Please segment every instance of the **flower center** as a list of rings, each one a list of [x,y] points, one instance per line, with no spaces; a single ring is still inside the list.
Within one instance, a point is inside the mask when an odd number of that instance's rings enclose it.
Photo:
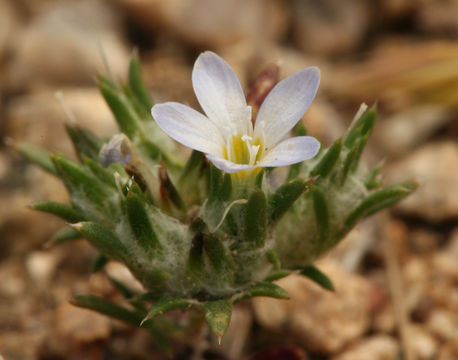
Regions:
[[[258,140],[254,141],[253,138],[247,135],[234,135],[228,139],[226,145],[223,149],[223,154],[225,159],[233,162],[239,164],[246,164],[253,165],[259,160],[260,154],[261,142]]]

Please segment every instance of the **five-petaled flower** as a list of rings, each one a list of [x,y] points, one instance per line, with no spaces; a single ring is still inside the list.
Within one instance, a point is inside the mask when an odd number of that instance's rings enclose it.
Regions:
[[[301,118],[313,100],[319,84],[320,73],[317,67],[308,67],[280,81],[266,97],[259,110],[254,126],[251,120],[251,107],[247,105],[244,93],[240,83],[232,68],[221,58],[213,52],[208,51],[201,54],[196,61],[192,73],[192,83],[197,98],[206,116],[187,106],[174,102],[153,105],[152,114],[158,125],[171,137],[182,144],[206,154],[207,158],[218,168],[228,173],[232,173],[262,167],[272,167],[288,165],[303,161],[316,155],[320,147],[320,143],[315,138],[308,136],[289,137],[290,131]]]

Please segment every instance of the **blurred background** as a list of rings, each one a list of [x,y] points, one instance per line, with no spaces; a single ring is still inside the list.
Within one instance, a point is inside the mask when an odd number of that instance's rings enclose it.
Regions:
[[[3,140],[0,149],[0,359],[331,359],[335,360],[458,359],[458,0],[37,0],[0,0],[0,136]],[[413,178],[420,186],[416,193],[390,211],[361,223],[337,248],[317,263],[329,275],[338,290],[330,294],[305,279],[290,277],[281,282],[295,300],[283,301],[259,298],[235,308],[230,329],[219,347],[204,327],[194,326],[186,338],[175,340],[171,349],[163,349],[148,333],[67,304],[72,293],[96,293],[115,301],[118,296],[104,273],[89,274],[96,254],[85,242],[69,243],[52,249],[44,246],[63,222],[28,209],[26,204],[39,199],[65,201],[67,194],[60,183],[17,155],[11,145],[15,141],[25,141],[74,156],[63,126],[68,118],[54,96],[60,90],[68,111],[82,124],[102,137],[116,133],[116,125],[96,86],[96,74],[109,71],[116,79],[125,79],[129,59],[135,49],[141,60],[145,80],[156,102],[179,101],[198,107],[191,85],[192,64],[200,52],[212,49],[231,64],[246,90],[261,70],[271,62],[279,65],[282,78],[310,64],[321,67],[322,81],[316,100],[303,118],[310,134],[328,144],[342,135],[362,101],[378,107],[378,121],[364,157],[371,166],[384,159],[384,182],[389,183]],[[105,272],[118,279],[129,279],[129,274],[118,264],[110,262]],[[103,53],[110,67],[104,66]]]

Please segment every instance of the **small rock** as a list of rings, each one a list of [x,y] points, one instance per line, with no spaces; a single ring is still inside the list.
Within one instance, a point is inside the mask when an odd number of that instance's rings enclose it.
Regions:
[[[69,122],[62,107],[57,101],[53,91],[41,91],[15,98],[7,105],[5,129],[7,135],[17,141],[25,141],[54,150],[58,150],[69,155],[73,153],[72,144],[65,130],[65,123]],[[65,105],[74,116],[78,124],[89,129],[100,137],[110,136],[118,130],[112,114],[97,89],[93,88],[70,88],[62,90],[63,101]]]
[[[428,33],[432,33],[432,32],[440,34],[449,35],[453,34],[454,36],[458,35],[458,17],[455,15],[458,14],[458,1],[454,0],[447,0],[436,3],[425,2],[420,5],[417,16],[417,20],[421,28]]]
[[[47,284],[51,279],[54,273],[59,260],[58,254],[54,251],[34,251],[27,256],[25,263],[26,268],[29,274],[34,281],[39,284]]]
[[[376,335],[366,339],[362,339],[361,342],[337,356],[332,358],[332,360],[368,360],[366,359],[375,360],[394,360],[398,359],[399,353],[399,346],[395,339],[386,335]]]
[[[438,356],[437,360],[454,360],[458,359],[458,338],[456,337],[455,339],[450,341],[446,343],[442,346]]]
[[[292,300],[281,301],[267,298],[255,298],[253,302],[256,316],[261,325],[276,331],[282,331],[282,336],[287,334],[314,352],[325,354],[332,354],[340,350],[347,344],[361,336],[369,328],[371,303],[369,294],[370,288],[367,282],[359,276],[347,273],[334,262],[328,260],[317,266],[331,278],[337,289],[335,293],[324,290],[307,278],[298,275],[290,276],[277,282],[291,295]]]
[[[111,332],[110,321],[108,317],[99,314],[93,311],[79,308],[69,304],[68,302],[63,302],[56,311],[56,330],[59,335],[75,343],[87,343],[108,338]]]
[[[417,325],[411,325],[408,329],[409,340],[410,346],[412,350],[416,355],[418,360],[424,360],[435,359],[437,354],[438,347],[438,343],[433,337],[424,327]]]
[[[297,0],[293,2],[293,20],[294,38],[297,45],[306,52],[321,55],[334,55],[346,52],[358,46],[362,40],[369,24],[369,7],[366,2],[359,0],[346,1],[345,3],[337,0],[327,0],[318,2],[310,0]]]
[[[18,22],[18,18],[15,10],[10,1],[6,0],[0,0],[0,24],[2,24],[0,28],[0,61],[2,61],[6,51],[8,51],[12,44],[13,39],[19,25]]]
[[[145,291],[141,283],[136,279],[125,265],[121,263],[117,262],[110,261],[104,268],[107,273],[110,277],[115,279],[126,285],[129,289],[135,293],[141,293]]]
[[[281,347],[276,347],[259,353],[249,360],[280,360],[278,359],[285,360],[307,360],[308,358],[306,353],[301,348],[293,346],[285,346]]]
[[[71,83],[75,85],[92,84],[97,73],[104,70],[103,59],[99,45],[101,46],[110,65],[110,69],[114,76],[118,77],[125,73],[127,68],[129,53],[120,35],[120,27],[110,6],[102,1],[84,0],[86,1],[52,3],[31,21],[17,37],[13,60],[9,72],[9,82],[14,89],[24,86]]]
[[[242,304],[234,306],[232,312],[231,321],[228,329],[223,338],[219,349],[231,359],[241,359],[243,350],[250,338],[251,329],[253,321],[253,316],[250,308]]]
[[[3,281],[0,281],[0,298],[4,297],[7,298],[18,298],[23,295],[27,287],[25,274],[23,267],[19,263],[12,260],[10,261],[6,260],[1,262],[0,271],[0,277]]]
[[[436,131],[446,124],[452,118],[451,113],[441,106],[437,105],[418,105],[399,112],[392,116],[376,123],[376,127],[374,134],[379,144],[383,146],[384,150],[389,152],[394,155],[401,155],[412,149],[423,142]]]
[[[458,341],[458,317],[457,313],[449,310],[441,309],[437,309],[432,312],[427,320],[426,325],[428,329],[442,340],[446,341],[450,341],[454,339]]]
[[[405,214],[418,216],[427,220],[435,222],[442,221],[458,217],[458,171],[451,171],[458,163],[458,144],[453,142],[440,142],[426,145],[396,163],[388,169],[387,176],[390,182],[397,182],[411,179],[419,183],[419,186],[415,193],[406,198],[398,204],[395,208]]]
[[[172,1],[152,0],[118,0],[119,4],[124,7],[130,16],[136,23],[140,23],[146,28],[156,32],[160,29],[162,33],[177,35],[189,43],[199,47],[221,47],[239,41],[248,39],[252,43],[260,39],[270,39],[280,37],[287,29],[287,10],[282,2],[277,0],[268,2],[256,0],[252,1],[238,0],[227,1],[221,0],[176,0]]]

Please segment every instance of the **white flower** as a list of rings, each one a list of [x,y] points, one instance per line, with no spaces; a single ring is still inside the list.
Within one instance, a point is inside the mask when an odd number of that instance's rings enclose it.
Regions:
[[[320,73],[317,67],[308,67],[280,81],[271,91],[261,105],[253,128],[251,117],[251,107],[247,105],[244,93],[237,77],[231,67],[221,58],[213,52],[208,51],[201,54],[196,61],[192,74],[193,87],[197,98],[207,117],[187,106],[174,102],[169,102],[155,105],[152,109],[152,114],[158,125],[171,137],[184,145],[205,153],[208,159],[218,168],[228,173],[253,169],[257,167],[273,167],[293,164],[314,157],[321,146],[316,139],[309,136],[289,137],[289,132],[301,118],[313,100],[319,84]]]

